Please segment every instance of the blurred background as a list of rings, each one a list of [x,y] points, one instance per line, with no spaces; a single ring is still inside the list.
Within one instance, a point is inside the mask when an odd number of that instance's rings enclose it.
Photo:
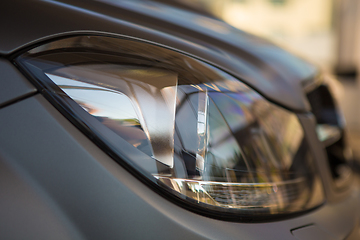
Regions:
[[[328,72],[336,75],[343,85],[338,88],[341,98],[338,104],[342,107],[349,131],[348,136],[356,158],[360,160],[360,80],[357,73],[360,69],[360,0],[355,0],[175,0],[192,8],[206,12],[236,27],[267,39],[297,55],[306,59]]]
[[[357,25],[360,20],[359,12],[360,4],[360,0],[175,0],[195,9],[201,9],[226,22],[238,28],[254,34],[260,36],[264,37],[300,56],[304,57],[323,68],[344,75],[354,75],[356,72],[358,57],[357,58],[358,47],[356,43],[360,33],[360,29],[357,29]]]

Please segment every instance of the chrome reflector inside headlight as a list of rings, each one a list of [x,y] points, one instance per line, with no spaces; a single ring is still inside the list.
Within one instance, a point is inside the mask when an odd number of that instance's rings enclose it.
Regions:
[[[131,164],[146,176],[164,189],[169,191],[193,204],[218,211],[233,209],[237,213],[260,215],[289,213],[307,210],[317,206],[324,201],[323,189],[315,166],[313,157],[296,114],[270,103],[259,94],[238,80],[222,71],[209,65],[174,51],[141,42],[108,37],[90,36],[81,36],[61,40],[43,45],[27,52],[17,59],[18,63],[36,78],[52,99],[58,103],[70,114],[73,121],[80,122],[84,128],[104,143],[125,161]]]

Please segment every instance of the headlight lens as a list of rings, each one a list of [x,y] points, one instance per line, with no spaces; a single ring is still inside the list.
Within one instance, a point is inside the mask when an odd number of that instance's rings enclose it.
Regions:
[[[270,214],[290,213],[309,209],[319,205],[324,201],[323,189],[302,127],[296,115],[269,102],[256,92],[238,80],[222,71],[209,65],[171,50],[140,42],[101,36],[79,36],[56,41],[33,49],[17,58],[18,63],[31,73],[51,95],[78,121],[83,123],[91,133],[97,136],[125,161],[129,162],[142,172],[147,172],[149,177],[162,188],[174,193],[179,197],[209,209],[262,216]]]

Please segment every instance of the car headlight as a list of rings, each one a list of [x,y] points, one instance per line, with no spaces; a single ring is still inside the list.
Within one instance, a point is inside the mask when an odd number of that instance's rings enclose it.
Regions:
[[[209,210],[247,215],[254,217],[303,211],[319,206],[324,200],[322,185],[315,166],[313,157],[296,114],[273,104],[234,77],[208,64],[172,50],[138,41],[101,36],[78,36],[55,41],[35,48],[19,56],[16,61],[35,79],[46,96],[57,106],[70,114],[66,115],[111,155],[115,154],[121,158],[120,162],[124,162],[136,169],[162,189],[171,192],[175,197]]]

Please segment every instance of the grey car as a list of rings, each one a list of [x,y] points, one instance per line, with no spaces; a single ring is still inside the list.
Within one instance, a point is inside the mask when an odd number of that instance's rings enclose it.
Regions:
[[[99,1],[62,0],[26,1],[1,1],[0,48],[0,214],[0,238],[5,239],[291,239],[359,239],[359,189],[353,172],[351,151],[346,143],[344,120],[333,93],[337,80],[322,73],[314,66],[267,41],[234,28],[215,18],[171,2],[138,0],[130,1],[103,0]]]

